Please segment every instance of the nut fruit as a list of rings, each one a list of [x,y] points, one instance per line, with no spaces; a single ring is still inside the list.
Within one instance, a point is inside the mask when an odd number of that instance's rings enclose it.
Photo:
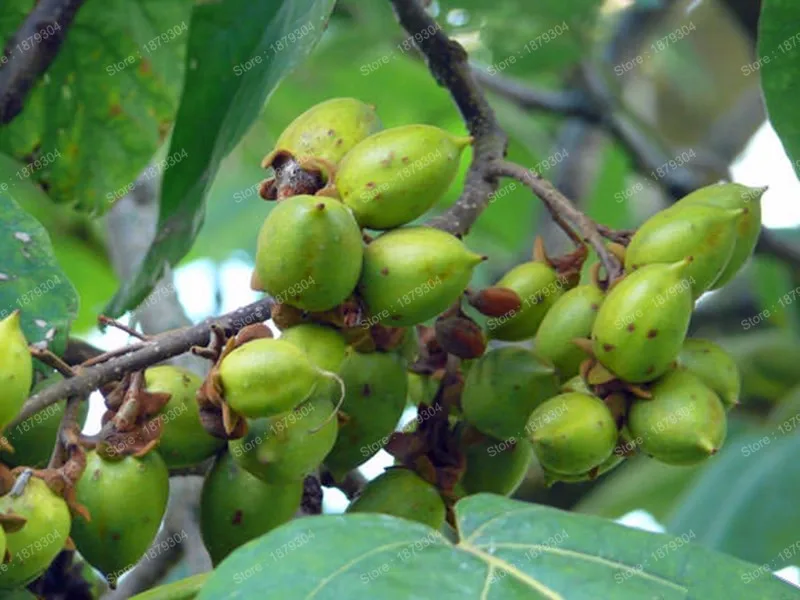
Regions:
[[[489,437],[480,442],[468,445],[464,448],[466,463],[466,469],[460,481],[461,487],[465,494],[469,495],[483,492],[509,496],[519,487],[524,479],[533,456],[533,451],[529,442],[523,439],[516,442],[511,442]]]
[[[337,330],[326,326],[314,324],[300,324],[282,331],[280,339],[291,343],[306,353],[309,360],[318,367],[327,371],[334,371],[338,370],[345,357],[346,344],[345,340]]]
[[[728,410],[739,403],[739,396],[741,389],[741,380],[738,367],[733,358],[723,349],[718,345],[708,340],[693,338],[685,340],[683,347],[678,357],[678,369],[687,371],[697,377],[717,394]]]
[[[0,322],[0,389],[2,390],[0,398],[0,431],[16,417],[25,401],[31,388],[33,371],[32,360],[25,337],[20,326],[20,312],[16,310]]]
[[[349,210],[338,200],[316,196],[298,195],[279,202],[268,215],[259,233],[255,263],[255,273],[261,286],[278,301],[309,311],[326,311],[342,303],[355,289],[362,268],[363,250],[361,231]]]
[[[435,204],[447,190],[457,173],[462,152],[471,142],[471,137],[459,137],[437,127],[419,124],[403,126],[381,131],[360,142],[341,161],[335,177],[336,188],[343,202],[351,208],[360,226],[375,229],[389,229],[406,224],[421,216]]]

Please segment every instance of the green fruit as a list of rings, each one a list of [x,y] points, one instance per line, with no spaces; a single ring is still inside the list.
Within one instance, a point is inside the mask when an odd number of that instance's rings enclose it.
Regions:
[[[300,481],[317,467],[332,448],[337,436],[337,419],[332,417],[334,406],[325,394],[317,393],[312,398],[291,411],[269,418],[250,421],[247,434],[242,438],[229,442],[229,450],[235,461],[251,474],[268,483],[276,484]]]
[[[577,392],[592,395],[594,395],[589,385],[580,375],[576,375],[565,382],[560,386],[560,391],[565,392]]]
[[[691,282],[695,299],[715,283],[731,259],[736,239],[736,227],[746,211],[742,209],[723,209],[705,205],[676,205],[653,216],[641,226],[631,240],[625,254],[625,267],[629,272],[645,265],[657,263],[673,263],[691,256],[691,263],[685,268],[685,277]]]
[[[291,519],[300,506],[303,490],[302,481],[278,485],[268,484],[253,476],[239,466],[227,452],[218,456],[212,469],[206,476],[202,489],[200,505],[200,525],[202,538],[215,566],[222,561],[228,554],[243,544],[266,533]]]
[[[686,206],[694,204],[708,205],[726,209],[735,209],[746,208],[748,212],[739,218],[736,228],[735,246],[729,262],[710,289],[718,289],[730,281],[738,272],[754,251],[761,229],[761,218],[762,212],[761,199],[767,188],[752,188],[738,184],[728,183],[707,186],[689,194],[680,200],[675,206]]]
[[[66,405],[66,401],[60,401],[45,408],[5,431],[4,436],[14,449],[14,453],[6,452],[0,452],[0,460],[9,467],[26,466],[34,468],[44,468],[49,461]],[[64,379],[61,375],[54,373],[34,386],[30,393],[34,394]],[[85,401],[80,404],[77,420],[80,426],[85,422],[89,409],[89,403]]]
[[[438,530],[445,521],[445,505],[437,489],[412,471],[404,468],[390,468],[366,485],[357,499],[349,505],[346,513],[360,512],[379,513],[419,522]]]
[[[169,475],[163,460],[157,452],[151,452],[140,458],[128,456],[119,460],[107,460],[92,450],[87,455],[86,469],[76,487],[77,501],[89,511],[91,518],[90,523],[78,516],[73,523],[72,536],[78,550],[89,563],[104,574],[111,583],[136,564],[147,550],[158,532],[166,508],[169,491]]]
[[[32,359],[28,349],[28,345],[20,325],[20,312],[16,310],[0,322],[0,391],[0,431],[13,420],[20,411],[31,389],[33,372]]]
[[[671,367],[682,347],[688,328],[693,306],[691,287],[685,277],[685,267],[690,263],[686,260],[668,265],[664,264],[647,265],[631,273],[612,287],[598,313],[592,332],[593,351],[598,360],[608,369],[625,381],[636,383],[651,381],[663,374]]]
[[[18,531],[5,533],[5,546],[10,556],[10,562],[0,565],[0,589],[6,590],[24,586],[42,574],[59,553],[70,535],[70,513],[65,501],[53,493],[41,479],[31,476],[21,494],[15,496],[10,493],[0,497],[0,513],[18,515],[28,520]]]
[[[408,378],[408,399],[410,404],[416,407],[420,404],[431,406],[439,387],[440,382],[427,375],[421,375],[410,371],[407,376]]]
[[[733,358],[720,346],[708,340],[692,338],[686,340],[678,357],[678,368],[694,375],[717,394],[728,410],[739,403],[739,397],[741,389],[741,380],[738,368]]]
[[[685,371],[672,371],[653,384],[650,399],[638,399],[633,402],[628,412],[628,427],[637,445],[645,452],[662,462],[673,465],[690,465],[700,462],[717,452],[725,441],[727,426],[726,411],[719,397],[697,377]]]
[[[440,128],[427,125],[407,125],[379,132],[364,140],[354,147],[341,162],[336,174],[336,188],[343,202],[351,208],[359,225],[373,229],[388,229],[406,224],[422,215],[434,205],[448,189],[458,170],[461,152],[471,143],[472,138],[455,136]]]
[[[535,453],[541,465],[546,470],[565,475],[577,475],[582,474],[602,464],[612,453],[618,438],[618,431],[614,418],[604,402],[597,397],[579,393],[572,392],[553,397],[540,405],[531,415],[526,428]]]
[[[488,319],[487,326],[491,338],[507,341],[516,341],[526,339],[534,336],[546,314],[564,292],[564,282],[552,268],[542,262],[532,261],[518,265],[508,272],[494,286],[510,289],[517,293],[522,303],[519,311],[512,311],[507,315]]]
[[[307,158],[325,160],[335,165],[359,142],[381,129],[381,123],[374,108],[354,98],[335,98],[315,105],[296,118],[281,134],[272,153],[265,158],[263,167],[270,166],[276,154],[281,151],[286,151],[292,154],[295,159],[301,162]]]
[[[210,457],[222,447],[225,442],[207,433],[200,420],[196,394],[203,382],[202,378],[184,369],[168,365],[149,367],[145,372],[146,389],[150,392],[171,394],[170,399],[160,412],[162,427],[162,432],[157,450],[168,468],[181,468],[197,464]]]
[[[470,495],[483,492],[509,496],[519,487],[524,479],[533,456],[533,450],[527,440],[521,440],[515,443],[511,443],[493,438],[488,438],[476,444],[470,444],[464,448],[466,463],[466,469],[460,482],[465,495]]]
[[[345,356],[346,343],[344,338],[336,329],[316,324],[301,324],[282,331],[280,339],[292,343],[306,354],[309,360],[319,368],[328,371],[334,371],[338,370]]]
[[[273,416],[293,409],[309,397],[317,385],[325,381],[323,372],[313,365],[305,353],[295,345],[281,339],[262,339],[248,341],[223,358],[218,368],[226,402],[238,413],[248,418],[257,418]]]
[[[372,324],[380,322],[388,326],[407,326],[421,323],[441,313],[458,299],[469,283],[474,268],[484,258],[469,251],[459,239],[443,231],[426,227],[413,227],[400,229],[383,234],[369,244],[365,250],[363,271],[359,284],[359,289],[369,309]]]
[[[587,472],[576,475],[568,475],[553,472],[543,469],[545,484],[548,488],[557,482],[573,483],[577,483],[585,481],[592,481],[604,474],[614,469],[624,462],[625,458],[623,455],[613,452],[603,463]]]
[[[552,364],[539,358],[532,352],[524,348],[509,346],[489,351],[476,361],[466,377],[461,400],[461,405],[465,418],[481,432],[502,440],[516,439],[521,436],[532,411],[543,402],[558,393],[558,382]]]
[[[299,195],[280,201],[267,217],[259,233],[256,255],[255,273],[263,288],[278,301],[307,311],[325,311],[342,303],[355,289],[362,268],[363,248],[361,232],[350,211],[337,200],[317,196]]]
[[[589,338],[597,314],[605,296],[597,286],[590,284],[576,287],[566,292],[556,300],[540,324],[534,342],[534,347],[538,355],[554,364],[562,380],[569,379],[578,373],[580,365],[587,357],[586,353],[572,342],[577,338]]]
[[[341,477],[376,454],[387,442],[398,423],[406,405],[407,387],[406,362],[396,353],[375,352],[364,355],[348,348],[347,356],[338,374],[345,383],[346,395],[339,414],[341,418],[336,442],[324,462],[335,478]]]

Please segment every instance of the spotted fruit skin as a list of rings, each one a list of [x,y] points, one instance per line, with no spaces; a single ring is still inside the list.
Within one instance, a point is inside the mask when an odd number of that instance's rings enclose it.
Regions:
[[[437,489],[412,471],[404,468],[390,468],[366,485],[359,496],[347,508],[347,513],[361,512],[386,514],[422,523],[436,529],[442,526],[445,516],[445,505]]]
[[[305,159],[320,159],[336,165],[354,147],[363,140],[381,129],[381,122],[374,108],[354,98],[334,98],[315,105],[297,117],[281,134],[272,153],[264,161],[263,167],[270,166],[275,156],[281,151],[291,153],[302,165]]]
[[[358,144],[341,161],[335,177],[336,188],[343,202],[352,209],[357,221],[362,227],[383,230],[404,225],[421,216],[436,203],[447,190],[457,173],[462,151],[472,142],[470,137],[459,137],[437,127],[418,124],[393,128],[376,133]]]
[[[16,417],[25,401],[31,388],[33,372],[32,360],[25,337],[22,331],[20,323],[20,314],[17,309],[0,322],[0,431]]]
[[[733,358],[721,347],[712,341],[696,338],[690,338],[685,340],[683,347],[679,355],[677,368],[688,372],[694,375],[717,394],[728,410],[738,404],[741,390],[741,379],[738,367]]]
[[[225,441],[209,435],[201,424],[196,396],[197,392],[203,381],[201,377],[185,369],[168,365],[149,367],[145,372],[145,384],[148,391],[156,393],[166,393],[172,396],[160,412],[162,427],[162,432],[157,450],[168,468],[181,468],[197,464],[210,457],[224,446]]]
[[[293,409],[307,399],[323,377],[319,370],[310,362],[306,354],[295,345],[285,340],[260,338],[247,342],[224,357],[219,366],[219,371],[225,399],[236,412],[248,418],[270,417]]]
[[[368,307],[372,322],[378,322],[388,326],[408,326],[421,323],[439,314],[457,300],[469,283],[474,268],[484,258],[468,250],[460,240],[448,233],[428,227],[411,227],[384,233],[369,244],[365,250],[363,270],[359,284],[359,290]]]
[[[229,450],[235,461],[251,474],[268,483],[277,484],[303,480],[305,476],[318,467],[335,443],[338,427],[336,418],[330,418],[335,406],[324,393],[314,393],[310,399],[291,411],[269,418],[250,421],[246,436],[229,442]]]
[[[643,451],[662,462],[673,465],[691,465],[701,462],[717,452],[724,442],[727,430],[727,421],[725,408],[717,394],[691,373],[678,370],[669,373],[654,383],[651,389],[652,398],[643,400],[637,399],[631,405],[628,415],[628,427],[636,443]]]
[[[255,265],[255,272],[263,288],[280,302],[308,311],[325,311],[342,303],[355,289],[362,268],[363,248],[361,232],[350,211],[338,200],[316,196],[297,195],[277,203],[265,220],[258,237]]]
[[[542,262],[532,261],[517,266],[504,275],[493,287],[508,288],[516,292],[523,303],[518,311],[512,311],[506,316],[489,318],[487,323],[490,338],[506,341],[517,341],[527,339],[534,336],[546,314],[554,304],[564,293],[564,283],[552,268]]]
[[[292,519],[300,505],[303,491],[302,481],[276,485],[266,483],[249,473],[238,465],[228,452],[219,455],[204,481],[200,501],[200,522],[201,536],[215,566],[236,548]]]
[[[715,284],[732,257],[736,240],[736,227],[746,211],[742,209],[727,209],[697,204],[674,206],[653,216],[641,226],[631,240],[625,254],[625,269],[631,271],[648,264],[659,263],[672,263],[691,257],[691,262],[685,269],[686,278],[691,282],[695,299]]]
[[[470,495],[483,492],[509,496],[519,487],[524,479],[533,458],[533,450],[528,440],[519,440],[513,443],[495,438],[488,437],[484,440],[464,447],[464,451],[466,462],[466,469],[460,482],[465,495]]]
[[[762,210],[761,199],[767,188],[753,188],[733,183],[725,183],[703,187],[689,194],[677,202],[675,206],[686,206],[695,204],[712,206],[724,209],[737,209],[746,208],[747,212],[740,217],[736,226],[735,246],[730,260],[710,289],[718,289],[730,281],[739,271],[754,251],[761,229]]]
[[[534,340],[534,347],[538,355],[551,361],[555,366],[562,380],[568,379],[578,374],[580,365],[587,357],[586,353],[571,341],[577,338],[589,338],[596,318],[605,294],[595,285],[589,284],[578,286],[566,292],[556,300],[540,324]]]
[[[375,352],[364,355],[348,348],[346,359],[338,373],[345,383],[346,395],[340,411],[340,421],[338,437],[331,451],[324,460],[325,465],[337,479],[373,456],[385,445],[398,423],[405,407],[408,387],[405,360],[396,353]]]
[[[531,412],[544,401],[558,394],[558,382],[553,365],[524,348],[508,346],[489,351],[474,363],[466,377],[461,400],[461,405],[465,418],[481,432],[502,440],[517,439],[524,436],[524,430]]]
[[[91,518],[90,523],[78,516],[73,522],[72,537],[81,555],[112,582],[138,562],[151,544],[160,526],[166,507],[169,491],[169,474],[162,458],[157,452],[150,452],[140,458],[130,456],[117,460],[106,460],[93,451],[87,453],[87,467],[76,487],[77,501],[89,511]]]
[[[594,396],[573,392],[569,392],[554,397],[541,404],[531,415],[526,428],[536,456],[543,468],[549,471],[566,475],[577,475],[582,474],[603,463],[612,453],[618,438],[618,430],[613,416],[603,401]]]
[[[292,343],[307,354],[310,361],[318,367],[327,371],[334,371],[338,370],[345,357],[346,343],[342,335],[336,330],[330,327],[314,324],[300,324],[282,331],[280,339]]]
[[[668,371],[681,350],[688,328],[693,306],[692,289],[685,277],[686,260],[671,264],[654,264],[645,266],[631,273],[611,288],[601,306],[594,324],[591,337],[596,358],[609,370],[625,381],[636,383],[651,381]]]
[[[13,496],[9,493],[0,498],[0,514],[15,514],[26,518],[27,522],[16,532],[5,532],[5,546],[10,556],[10,562],[4,564],[0,570],[0,589],[7,590],[26,585],[43,573],[63,548],[70,534],[71,519],[69,510],[65,501],[53,493],[41,479],[32,476],[20,496]]]

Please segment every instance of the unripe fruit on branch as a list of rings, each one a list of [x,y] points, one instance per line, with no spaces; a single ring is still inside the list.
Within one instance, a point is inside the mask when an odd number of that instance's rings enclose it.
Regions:
[[[530,261],[517,266],[503,276],[493,287],[508,288],[516,292],[521,301],[520,309],[503,316],[490,318],[486,323],[491,338],[507,341],[523,340],[534,336],[549,309],[564,292],[565,283],[549,265],[538,261]]]
[[[323,160],[334,166],[359,142],[381,129],[381,123],[373,107],[353,98],[334,98],[315,105],[297,117],[282,133],[276,143],[275,149],[261,162],[264,168],[271,166],[276,157],[283,152],[288,152],[303,167],[314,166],[314,160]]]
[[[694,375],[717,394],[728,410],[739,403],[739,396],[741,388],[741,380],[738,368],[733,358],[720,346],[708,340],[693,338],[685,340],[678,358],[678,369],[687,371]]]
[[[725,408],[717,395],[692,374],[681,371],[672,371],[652,385],[650,399],[638,399],[633,402],[628,412],[628,427],[638,446],[645,452],[662,462],[673,465],[692,465],[704,460],[718,451],[725,440],[727,427]]]
[[[346,343],[342,335],[335,328],[314,324],[300,324],[282,331],[280,339],[293,344],[305,353],[310,361],[318,367],[327,371],[334,371],[338,370],[345,357]]]
[[[559,389],[563,392],[577,392],[592,395],[594,394],[588,384],[581,375],[577,375],[564,382]]]
[[[359,290],[367,305],[372,318],[388,326],[407,326],[421,323],[441,313],[458,299],[469,283],[473,269],[485,258],[468,250],[460,240],[448,233],[428,227],[413,227],[400,229],[383,234],[367,245],[364,255],[363,271],[359,283]]]
[[[680,200],[675,206],[685,206],[697,204],[713,206],[724,209],[737,209],[746,208],[747,212],[737,220],[735,244],[732,255],[727,265],[714,283],[709,289],[713,290],[722,287],[734,277],[752,254],[755,248],[760,233],[762,213],[761,199],[767,188],[752,188],[738,184],[729,183],[707,186],[691,193]]]
[[[522,484],[533,456],[533,451],[527,439],[520,439],[514,442],[488,437],[484,440],[474,444],[467,445],[464,449],[466,468],[460,483],[465,495],[470,495],[483,492],[509,496]]]
[[[543,467],[544,480],[547,487],[552,487],[556,482],[575,483],[594,480],[617,467],[624,462],[625,458],[622,454],[613,453],[602,463],[596,467],[584,473],[573,475],[562,474],[549,471]]]
[[[31,356],[29,352],[27,342],[21,328],[19,311],[17,310],[0,322],[0,431],[16,417],[28,396],[32,383],[33,368]]]
[[[261,286],[278,301],[309,311],[325,311],[342,303],[354,290],[362,267],[363,249],[361,232],[350,211],[337,200],[317,196],[297,195],[279,202],[268,215],[259,233],[255,264],[256,277]]]
[[[291,519],[300,506],[303,490],[303,481],[279,485],[270,485],[253,476],[239,466],[227,452],[217,457],[212,468],[205,478],[200,499],[200,526],[202,538],[214,565],[218,564],[232,551],[243,544],[266,533]]]
[[[419,522],[436,529],[442,526],[445,516],[445,506],[438,490],[411,470],[404,468],[390,468],[366,485],[359,496],[347,508],[348,513],[358,512],[381,513]]]
[[[87,453],[86,469],[75,488],[77,501],[87,509],[91,517],[90,523],[78,516],[73,522],[72,537],[81,555],[113,583],[121,574],[134,566],[148,549],[159,529],[166,507],[169,492],[168,471],[160,455],[152,451],[140,458],[128,456],[118,460],[103,459],[95,450]]]
[[[350,207],[361,226],[373,229],[389,229],[403,225],[421,216],[436,203],[447,190],[457,173],[461,151],[471,143],[471,137],[459,137],[437,127],[426,125],[407,125],[379,132],[360,142],[342,160],[336,172],[336,188],[343,202]]]
[[[0,589],[8,590],[24,586],[42,574],[63,548],[70,534],[71,517],[66,502],[51,491],[43,480],[31,476],[20,495],[16,496],[9,492],[0,498],[0,514],[20,516],[28,520],[18,530],[5,532],[5,548],[10,556],[10,562],[4,563],[0,569]]]
[[[492,350],[473,363],[466,378],[461,399],[461,405],[465,418],[481,432],[503,440],[524,437],[524,430],[530,413],[544,401],[558,393],[558,384],[553,365],[541,359],[532,352],[524,348],[508,346]]]
[[[535,453],[542,467],[549,471],[566,475],[580,475],[602,464],[612,453],[618,438],[617,424],[605,403],[597,397],[579,393],[570,392],[552,398],[543,403],[531,414],[526,428]]]
[[[593,351],[600,363],[620,378],[633,383],[652,381],[667,371],[680,352],[687,332],[693,307],[692,290],[686,278],[686,268],[690,263],[687,259],[676,263],[647,265],[631,273],[611,288],[600,308],[592,330]]]
[[[556,300],[541,322],[534,341],[534,347],[538,355],[551,361],[555,366],[561,379],[569,379],[578,373],[580,365],[587,357],[586,353],[571,341],[577,338],[588,338],[605,295],[596,285],[586,284],[569,290]]]

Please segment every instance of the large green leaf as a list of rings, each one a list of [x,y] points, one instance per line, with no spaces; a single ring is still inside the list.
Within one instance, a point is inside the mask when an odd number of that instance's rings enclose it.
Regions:
[[[743,73],[748,76],[760,70],[762,87],[770,120],[778,135],[794,167],[796,174],[800,174],[800,120],[797,115],[797,99],[800,94],[800,74],[796,67],[800,59],[800,36],[797,25],[800,20],[800,4],[793,0],[763,0],[761,16],[759,22],[758,59],[754,64],[742,66]]]
[[[367,514],[315,517],[294,521],[238,549],[219,565],[197,599],[270,598],[333,600],[370,597],[385,600],[427,599],[578,600],[658,598],[664,600],[695,598],[704,600],[769,598],[786,600],[800,598],[800,591],[766,573],[746,586],[741,581],[758,567],[677,538],[630,529],[605,520],[481,493],[464,499],[456,505],[460,542],[454,546],[437,532],[423,525],[383,515]]]
[[[218,2],[197,5],[192,15],[188,54],[188,70],[169,153],[174,162],[164,175],[157,233],[137,276],[125,284],[112,300],[106,312],[118,316],[141,302],[162,274],[165,265],[177,263],[189,250],[203,223],[206,197],[222,161],[242,138],[258,115],[266,99],[282,78],[310,53],[322,34],[335,0],[223,0]]]
[[[69,324],[78,312],[78,296],[73,286],[54,258],[49,236],[41,224],[19,207],[14,198],[14,185],[0,180],[0,255],[3,259],[0,269],[0,318],[4,318],[14,310],[20,310],[23,330],[29,343],[47,341],[50,349],[56,352],[62,351],[66,341]]]
[[[56,59],[41,82],[26,101],[24,110],[0,135],[0,147],[32,166],[21,175],[46,183],[53,199],[92,213],[102,213],[121,197],[146,165],[168,132],[175,111],[183,73],[183,59],[192,0],[88,0],[80,10]],[[0,39],[10,35],[33,1],[0,3]]]

